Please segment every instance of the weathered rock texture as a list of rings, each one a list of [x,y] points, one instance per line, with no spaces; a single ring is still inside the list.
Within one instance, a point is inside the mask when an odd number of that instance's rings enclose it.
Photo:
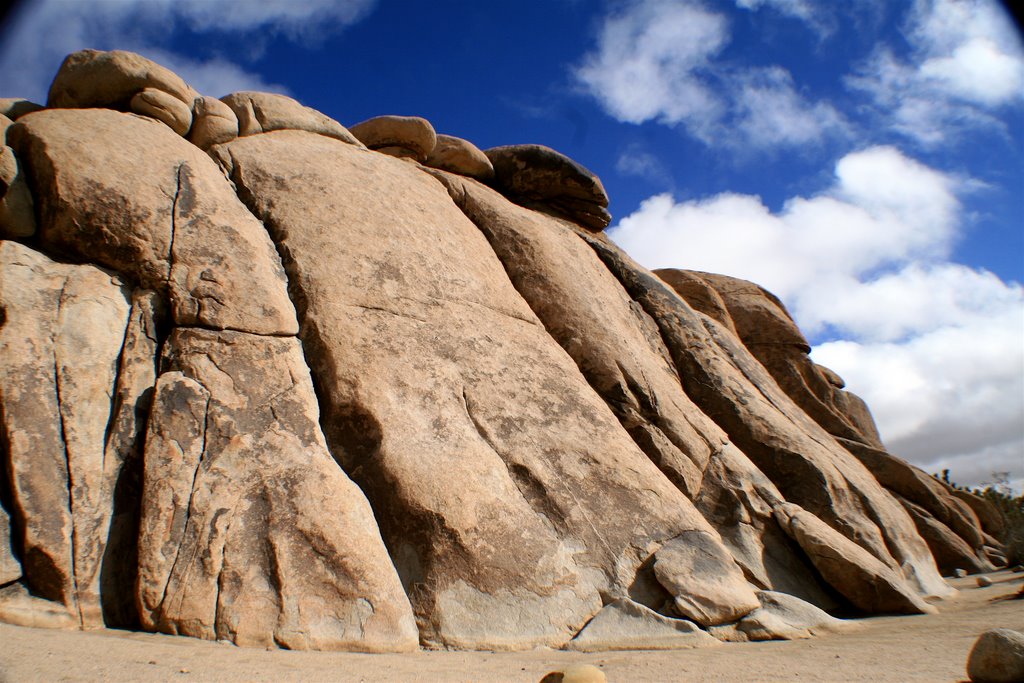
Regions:
[[[600,233],[610,219],[601,181],[581,165],[545,147],[524,144],[481,151],[415,117],[382,116],[351,128],[288,98],[259,92],[205,97],[160,66],[131,53],[84,51],[66,59],[44,110],[7,99],[6,198],[21,179],[21,220],[0,212],[0,620],[59,627],[119,626],[262,646],[383,651],[428,647],[516,649],[544,646],[582,649],[687,647],[730,639],[794,638],[838,627],[823,610],[866,613],[924,612],[949,592],[935,564],[984,570],[999,551],[1000,518],[982,501],[951,490],[886,452],[863,402],[843,390],[841,378],[807,359],[809,347],[779,301],[751,283],[702,273],[644,270]]]

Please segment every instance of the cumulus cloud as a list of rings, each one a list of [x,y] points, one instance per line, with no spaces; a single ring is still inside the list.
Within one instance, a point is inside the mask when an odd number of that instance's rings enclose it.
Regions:
[[[277,32],[296,40],[311,40],[357,21],[372,9],[375,0],[313,0],[305,2],[278,0],[239,3],[232,0],[95,0],[88,2],[73,0],[38,0],[23,5],[9,21],[0,44],[0,71],[4,76],[4,95],[25,97],[37,101],[45,101],[47,87],[65,54],[84,48],[134,50],[175,69],[202,92],[219,96],[235,90],[248,89],[283,91],[283,86],[268,83],[241,64],[222,57],[208,58],[174,53],[165,47],[174,27],[179,25],[200,33],[211,31],[246,34],[256,31]]]
[[[994,0],[918,0],[908,16],[904,33],[910,46],[909,55],[899,58],[890,46],[880,45],[866,62],[860,65],[847,81],[852,88],[868,94],[876,106],[876,115],[894,131],[926,146],[936,146],[949,140],[952,134],[969,127],[1002,126],[992,112],[1024,103],[1024,51],[1009,19]]]
[[[819,340],[813,358],[843,375],[852,391],[863,396],[872,408],[886,443],[895,452],[933,471],[948,465],[962,484],[979,484],[994,471],[1010,471],[1024,478],[1024,290],[1019,283],[1006,283],[993,274],[952,262],[950,256],[965,222],[958,194],[971,190],[973,184],[923,165],[892,147],[878,146],[847,154],[836,163],[833,184],[813,197],[793,197],[774,213],[756,196],[724,193],[700,200],[677,202],[667,193],[650,198],[609,232],[616,241],[647,267],[676,267],[721,272],[755,281],[779,295],[812,341]]]
[[[709,10],[694,0],[637,0],[604,20],[595,50],[584,57],[574,74],[580,84],[613,117],[624,122],[638,124],[650,121],[680,127],[709,146],[768,150],[816,143],[832,135],[845,135],[847,127],[841,114],[827,103],[813,101],[798,90],[790,73],[779,66],[752,68],[725,63],[718,58],[730,40],[728,23],[724,15]],[[796,11],[801,2],[780,3]]]

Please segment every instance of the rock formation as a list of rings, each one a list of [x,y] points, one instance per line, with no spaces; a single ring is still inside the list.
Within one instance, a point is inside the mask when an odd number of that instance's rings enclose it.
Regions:
[[[417,117],[384,116],[347,127],[285,96],[251,92],[205,97],[168,70],[133,53],[86,51],[69,56],[54,80],[46,107],[12,99],[0,101],[6,142],[0,161],[0,620],[27,625],[79,628],[120,627],[291,648],[403,651],[417,648],[518,649],[545,646],[586,650],[701,646],[724,640],[804,637],[843,625],[828,614],[922,613],[952,592],[939,572],[987,570],[999,553],[1000,516],[985,501],[936,481],[886,451],[866,407],[834,373],[808,360],[809,346],[779,301],[754,284],[707,273],[645,270],[601,233],[610,220],[604,187],[590,171],[546,146],[513,145],[482,151]]]

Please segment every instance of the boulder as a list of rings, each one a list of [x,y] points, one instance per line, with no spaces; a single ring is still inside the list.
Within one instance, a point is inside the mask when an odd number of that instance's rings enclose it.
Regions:
[[[982,633],[975,642],[969,654],[967,664],[967,672],[971,683],[1018,683],[1024,679],[1024,633],[1006,628],[995,628]]]
[[[38,104],[22,98],[0,98],[0,114],[11,120],[16,120],[25,114],[44,109],[43,105]]]
[[[6,140],[6,133],[10,126],[13,125],[13,120],[4,115],[0,114],[0,143],[4,143]]]
[[[556,671],[548,673],[541,679],[540,683],[607,683],[607,679],[605,675],[598,667],[588,664],[575,664],[566,667],[563,671]]]
[[[578,635],[566,645],[566,649],[584,652],[616,650],[657,650],[686,649],[716,645],[717,641],[691,621],[666,617],[627,598],[620,598],[607,605],[592,618]]]
[[[188,135],[189,141],[200,148],[206,150],[214,145],[224,143],[234,139],[239,136],[239,121],[233,110],[227,104],[216,98],[204,96],[196,99],[193,109],[193,123]]]
[[[826,580],[860,609],[870,613],[882,612],[915,614],[936,612],[935,608],[924,601],[909,588],[901,576],[855,543],[796,505],[787,502],[776,510],[781,525],[805,551]]]
[[[297,323],[279,257],[263,226],[249,213],[215,163],[208,156],[163,125],[146,119],[103,109],[79,111],[55,109],[26,115],[11,130],[12,144],[39,194],[35,198],[40,219],[40,244],[117,270],[147,288],[168,295],[174,323],[265,334],[295,334]]]
[[[958,489],[951,489],[952,494],[969,506],[977,517],[984,531],[997,539],[1002,539],[1005,532],[1006,523],[1001,513],[994,505],[984,498],[971,492]]]
[[[238,139],[217,150],[237,187],[282,246],[291,287],[302,304],[302,340],[318,389],[327,439],[333,453],[368,496],[419,619],[421,640],[431,646],[520,650],[540,645],[562,647],[602,606],[601,594],[624,596],[645,559],[667,539],[689,530],[713,531],[689,501],[644,455],[513,287],[484,235],[454,204],[443,186],[416,166],[298,131]]]
[[[676,612],[704,626],[712,626],[737,620],[760,606],[757,597],[747,583],[741,570],[713,536],[705,532],[691,530],[669,540],[654,554],[654,572],[659,582],[674,596],[674,607]]]
[[[851,627],[851,623],[833,617],[822,610],[791,595],[769,591],[758,591],[757,596],[761,606],[740,620],[736,626],[737,632],[743,634],[743,639],[751,641],[803,639],[826,633],[837,632]]]
[[[494,174],[493,166],[485,154],[469,141],[453,136],[437,134],[435,146],[428,154],[424,162],[427,166],[469,177],[486,182],[493,178]]]
[[[993,585],[992,581],[989,577],[985,576],[978,576],[976,579],[977,587],[982,588],[989,587]]]
[[[97,107],[127,110],[133,97],[142,90],[151,89],[162,91],[190,107],[196,93],[178,76],[168,69],[135,53],[120,50],[104,51],[86,49],[67,55],[49,88],[47,107],[74,108],[86,108]]]
[[[0,334],[0,413],[0,442],[7,445],[4,465],[9,475],[12,514],[22,537],[17,539],[26,584],[32,595],[51,603],[48,609],[66,612],[75,624],[88,627],[103,626],[100,590],[100,572],[111,512],[111,489],[118,472],[105,465],[106,438],[119,358],[130,311],[129,292],[118,278],[91,265],[62,265],[14,241],[0,241],[0,307],[5,312]]]
[[[545,146],[528,144],[497,147],[484,151],[494,167],[493,186],[513,202],[564,217],[593,231],[603,230],[610,222],[611,217],[607,210],[608,197],[599,178],[590,171],[563,154]]]
[[[241,91],[220,98],[234,113],[238,121],[238,136],[246,136],[280,130],[302,130],[330,137],[357,146],[363,146],[344,126],[328,116],[310,107],[305,106],[287,96],[272,93]]]
[[[350,128],[350,132],[369,149],[380,151],[390,150],[390,156],[410,156],[419,161],[426,161],[435,146],[437,138],[432,125],[424,118],[412,116],[385,115],[372,118],[354,125]]]
[[[164,349],[166,372],[158,378],[146,437],[140,523],[138,597],[142,622],[146,628],[245,645],[327,650],[408,651],[419,646],[412,612],[365,498],[330,457],[319,426],[319,412],[299,342],[293,338],[181,328],[172,333]]]
[[[191,107],[177,98],[161,90],[153,88],[145,88],[134,95],[129,105],[132,112],[153,118],[165,124],[179,135],[185,136],[191,127],[193,118]]]
[[[0,238],[22,238],[32,236],[36,230],[36,220],[32,195],[26,179],[26,174],[12,147],[2,146],[0,150]]]

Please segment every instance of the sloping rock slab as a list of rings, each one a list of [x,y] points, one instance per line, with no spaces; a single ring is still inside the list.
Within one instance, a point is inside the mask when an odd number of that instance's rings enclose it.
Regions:
[[[837,530],[837,534],[855,542],[895,572],[899,571],[925,595],[946,596],[953,592],[938,573],[933,558],[906,511],[877,481],[871,472],[793,402],[735,336],[715,320],[694,310],[662,281],[641,267],[603,236],[580,230],[579,234],[591,245],[633,298],[656,321],[690,397],[770,479],[787,500],[797,503]]]
[[[776,510],[781,525],[805,551],[824,578],[858,608],[870,613],[935,613],[935,609],[910,589],[903,578],[868,552],[795,504],[784,504]]]
[[[174,323],[265,334],[294,334],[298,329],[280,261],[263,227],[246,209],[213,161],[207,155],[163,125],[142,117],[105,110],[57,110],[40,111],[23,117],[9,130],[9,139],[38,193],[34,197],[41,220],[39,228],[42,245],[115,269],[147,287],[169,295]]]
[[[172,333],[165,348],[167,368],[157,383],[145,446],[138,585],[142,622],[147,628],[208,639],[229,640],[237,644],[325,650],[406,651],[417,648],[418,640],[412,613],[364,496],[329,456],[318,423],[319,413],[298,340],[183,328]]]
[[[619,650],[658,650],[687,649],[717,645],[718,641],[691,621],[668,618],[627,598],[621,598],[606,606],[593,618],[575,638],[566,645],[566,649],[584,652]]]
[[[669,541],[654,554],[654,572],[659,582],[675,596],[674,605],[676,611],[706,627],[733,621],[758,608],[759,604],[756,596],[745,580],[742,571],[728,554],[723,552],[717,539],[703,532],[687,532]]]
[[[743,635],[744,639],[749,641],[805,639],[817,635],[839,631],[855,627],[854,623],[835,618],[822,610],[791,595],[769,591],[758,591],[757,595],[761,607],[740,620],[736,626],[737,632]]]

